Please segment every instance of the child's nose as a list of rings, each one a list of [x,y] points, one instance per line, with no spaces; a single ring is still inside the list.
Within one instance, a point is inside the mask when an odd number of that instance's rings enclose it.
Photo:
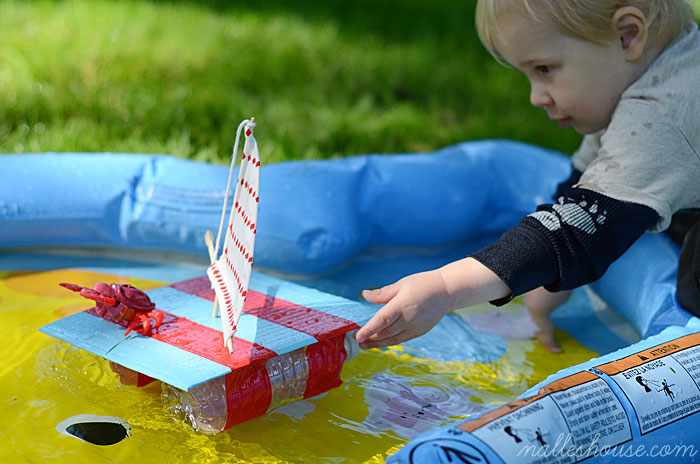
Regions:
[[[536,107],[545,107],[549,106],[553,104],[553,100],[545,90],[539,86],[534,85],[531,87],[530,100],[531,104]]]

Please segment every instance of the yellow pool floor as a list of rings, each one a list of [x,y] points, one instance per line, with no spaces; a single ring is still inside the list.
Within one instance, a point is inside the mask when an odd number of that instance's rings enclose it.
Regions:
[[[89,302],[57,285],[60,281],[90,285],[98,281],[128,283],[147,290],[170,282],[143,278],[138,268],[121,267],[117,273],[95,269],[70,267],[46,270],[24,269],[2,270],[3,259],[0,254],[0,353],[4,361],[0,366],[0,444],[0,462],[15,463],[169,463],[368,463],[381,462],[419,432],[483,411],[487,407],[503,404],[558,370],[590,359],[597,355],[560,330],[557,336],[565,352],[554,356],[529,339],[507,339],[505,353],[497,359],[486,362],[464,361],[441,361],[418,355],[416,351],[401,346],[386,350],[366,350],[343,367],[343,385],[317,398],[289,403],[264,416],[211,436],[194,431],[180,420],[165,413],[161,398],[161,386],[158,381],[144,388],[121,385],[105,360],[36,331],[55,319],[89,307]],[[99,446],[57,433],[56,424],[79,413],[123,417],[131,426],[132,436],[112,446]],[[516,300],[501,310],[503,316],[516,319],[523,309]],[[492,310],[484,306],[472,308],[468,313],[477,314]]]

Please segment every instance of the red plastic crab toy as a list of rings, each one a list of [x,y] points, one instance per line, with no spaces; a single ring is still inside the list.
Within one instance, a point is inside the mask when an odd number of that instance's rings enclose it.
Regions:
[[[150,317],[154,319],[156,331],[160,326],[165,314],[155,309],[155,305],[145,293],[139,289],[128,284],[119,284],[113,283],[109,285],[103,282],[97,282],[92,289],[69,283],[60,283],[59,285],[75,292],[79,292],[81,296],[96,302],[96,309],[101,317],[108,313],[114,321],[127,321],[128,325],[125,337],[133,330],[147,336],[151,333]]]

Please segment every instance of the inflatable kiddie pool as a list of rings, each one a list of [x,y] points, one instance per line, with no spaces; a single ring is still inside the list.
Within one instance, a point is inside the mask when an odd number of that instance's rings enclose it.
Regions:
[[[129,281],[145,290],[205,273],[204,231],[217,228],[228,168],[151,155],[91,154],[38,154],[0,157],[0,302],[4,337],[5,435],[15,446],[2,452],[7,458],[48,459],[92,462],[96,459],[210,461],[307,462],[544,462],[608,461],[629,452],[648,462],[673,453],[674,462],[695,462],[692,446],[700,446],[693,431],[700,404],[700,326],[679,307],[674,292],[678,248],[662,234],[646,234],[598,282],[578,291],[553,317],[566,353],[552,356],[530,339],[533,329],[517,299],[500,311],[485,305],[452,313],[427,335],[395,348],[363,352],[343,368],[343,385],[319,397],[294,402],[214,436],[197,433],[163,410],[159,385],[142,388],[121,385],[104,360],[35,332],[38,327],[85,307],[85,303],[57,287],[59,281]],[[559,180],[568,177],[569,159],[541,148],[505,141],[461,143],[432,153],[357,156],[336,160],[281,163],[262,167],[255,263],[257,271],[357,301],[360,289],[387,284],[407,274],[439,266],[483,246],[551,196]],[[109,447],[99,447],[57,434],[54,426],[71,415],[99,413],[123,418],[131,424],[132,437]]]

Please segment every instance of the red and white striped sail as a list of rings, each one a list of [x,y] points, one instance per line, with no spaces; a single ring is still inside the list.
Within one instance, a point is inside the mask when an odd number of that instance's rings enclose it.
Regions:
[[[227,189],[221,223],[222,226],[226,212],[232,174],[237,155],[237,147],[241,129],[245,129],[245,142],[229,220],[221,256],[209,267],[207,274],[214,289],[221,309],[224,343],[232,353],[233,337],[245,302],[252,270],[254,248],[258,213],[260,157],[256,140],[253,133],[256,124],[252,121],[244,120],[239,127],[236,140],[231,168],[231,175]],[[217,237],[215,256],[217,255],[222,231],[221,226]]]

